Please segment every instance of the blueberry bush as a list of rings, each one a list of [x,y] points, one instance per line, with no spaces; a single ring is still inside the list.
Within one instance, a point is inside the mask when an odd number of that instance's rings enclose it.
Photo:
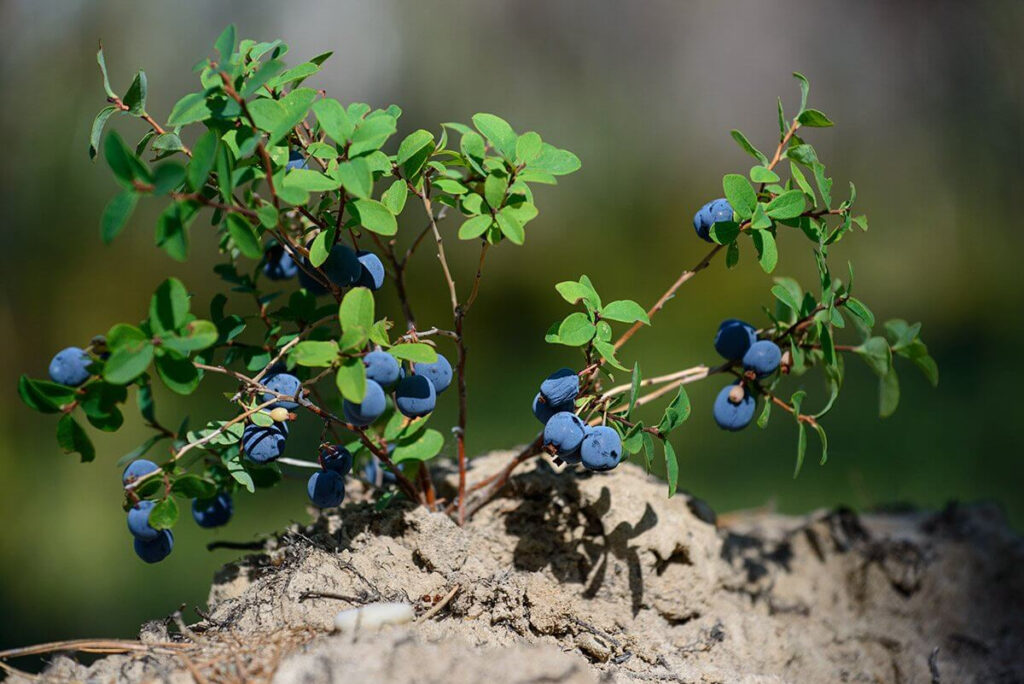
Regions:
[[[171,553],[180,500],[189,502],[197,525],[216,528],[231,520],[234,494],[272,487],[286,468],[309,468],[308,497],[320,509],[340,505],[353,470],[378,491],[378,506],[400,497],[465,521],[498,492],[518,465],[545,453],[558,465],[607,472],[630,455],[650,469],[655,458],[663,459],[670,497],[678,487],[679,467],[670,436],[691,414],[686,384],[718,375],[727,380],[709,412],[725,431],[766,424],[778,410],[793,418],[797,431],[796,474],[803,463],[810,430],[820,438],[822,464],[828,455],[823,419],[840,395],[848,354],[860,357],[879,378],[881,416],[892,414],[900,397],[894,358],[909,360],[934,384],[938,373],[915,324],[892,319],[878,335],[872,310],[853,294],[853,265],[836,274],[828,258],[831,246],[868,222],[854,213],[855,187],[843,201],[833,197],[833,182],[801,130],[833,126],[826,114],[807,106],[808,81],[798,73],[801,105],[792,119],[778,106],[779,138],[770,157],[735,130],[731,136],[756,161],[746,174],[727,174],[722,182],[725,197],[711,200],[694,214],[695,238],[713,244],[704,258],[682,272],[649,310],[630,300],[603,301],[588,275],[557,284],[557,293],[576,309],[548,329],[545,341],[578,349],[579,363],[544,378],[531,408],[544,429],[496,474],[467,483],[467,351],[463,326],[479,295],[486,257],[498,245],[523,246],[527,227],[538,215],[533,189],[580,169],[580,159],[531,131],[520,134],[493,113],[412,132],[393,144],[401,108],[341,102],[302,84],[321,69],[330,52],[288,68],[285,43],[239,40],[230,26],[216,40],[213,53],[194,67],[201,87],[178,100],[162,124],[147,111],[147,78],[141,69],[122,96],[111,87],[101,47],[97,57],[108,102],[92,124],[89,155],[104,158],[120,188],[100,217],[101,239],[109,243],[126,227],[139,201],[165,202],[156,224],[155,243],[177,261],[187,260],[193,223],[209,221],[223,261],[215,267],[224,289],[201,309],[181,281],[170,277],[157,288],[141,323],[117,323],[83,347],[64,348],[51,361],[48,380],[21,377],[18,392],[28,407],[57,416],[57,441],[64,450],[91,462],[96,454],[81,419],[102,431],[118,430],[130,391],[151,437],[121,460],[127,522],[139,558],[154,563]],[[735,268],[747,243],[763,271],[773,273],[778,259],[777,234],[790,230],[805,236],[819,277],[809,290],[789,277],[776,277],[759,326],[728,318],[712,339],[722,361],[649,377],[619,360],[624,345],[654,318],[680,288],[724,252],[725,267]],[[156,418],[154,381],[181,395],[193,394],[208,375],[222,375],[237,383],[224,418],[192,427],[187,418],[174,430]],[[429,246],[434,250],[450,301],[451,321],[426,326],[416,318],[405,277],[410,260]],[[429,426],[433,410],[446,396],[457,403],[457,424],[451,429],[458,470],[457,491],[442,499],[425,464],[442,452],[444,432]],[[452,239],[476,242],[481,250],[467,288],[458,288],[444,245]],[[819,368],[827,391],[823,404],[810,411],[803,390],[784,396],[787,375],[800,376]],[[290,423],[312,420],[323,426],[316,455],[286,452]],[[106,125],[125,116],[142,121],[146,133],[132,145]],[[389,282],[404,324],[378,314],[376,295]],[[647,406],[664,398],[665,406],[649,420]]]

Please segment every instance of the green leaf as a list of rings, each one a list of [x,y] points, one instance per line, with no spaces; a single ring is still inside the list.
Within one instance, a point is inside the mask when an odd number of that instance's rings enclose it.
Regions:
[[[739,258],[739,247],[737,242],[734,241],[728,244],[726,256],[726,267],[730,269],[734,268],[738,264]]]
[[[181,335],[167,337],[162,340],[162,347],[170,349],[183,355],[208,348],[215,344],[219,337],[217,326],[210,321],[198,319],[190,322],[183,327]]]
[[[486,177],[484,185],[484,197],[491,209],[498,210],[503,205],[510,181],[506,175],[499,173],[491,173]]]
[[[777,183],[780,179],[778,175],[773,171],[763,166],[755,166],[750,169],[749,176],[752,181],[758,183]]]
[[[730,133],[732,137],[743,150],[759,161],[766,166],[769,162],[768,158],[760,151],[753,146],[741,131],[733,129]]]
[[[106,161],[117,181],[126,187],[131,187],[139,175],[138,170],[138,163],[135,159],[133,154],[116,131],[112,131],[106,138],[104,145],[104,155]]]
[[[374,323],[374,301],[372,292],[367,287],[355,287],[345,294],[339,307],[339,320],[343,331],[352,328],[361,328],[368,332]]]
[[[662,418],[658,426],[659,431],[663,434],[667,434],[678,427],[688,419],[691,413],[691,406],[689,398],[684,387],[680,386],[679,390],[674,398],[666,408]]]
[[[108,97],[112,99],[117,97],[110,84],[104,57],[102,47],[101,45],[97,53],[97,62],[101,70],[104,89]]]
[[[147,79],[144,71],[140,69],[137,73],[130,86],[122,99],[123,103],[129,108],[127,112],[137,117],[145,114],[146,101],[147,95]]]
[[[806,107],[809,90],[809,83],[806,77],[802,74],[797,72],[793,72],[793,76],[799,81],[801,93],[801,99],[800,112],[806,111]]]
[[[562,344],[569,346],[581,346],[587,344],[594,336],[596,332],[596,328],[585,313],[579,312],[574,312],[565,318],[558,327],[558,334]]]
[[[395,215],[390,212],[387,207],[380,202],[370,199],[357,199],[349,205],[358,219],[360,224],[367,229],[382,236],[391,236],[397,234],[397,221]]]
[[[467,219],[461,226],[458,232],[459,239],[466,240],[478,238],[485,233],[492,224],[493,218],[488,214],[484,214]]]
[[[156,529],[171,529],[176,523],[179,516],[179,509],[174,497],[168,497],[157,503],[150,512],[149,519],[149,525]]]
[[[869,308],[859,300],[851,296],[844,301],[843,306],[854,316],[861,320],[869,329],[873,327],[875,323],[875,317]]]
[[[771,292],[779,301],[795,313],[800,313],[800,306],[798,300],[794,297],[794,293],[788,288],[781,284],[776,284],[771,288]]]
[[[807,109],[799,113],[798,120],[801,125],[809,127],[830,127],[835,124],[823,113],[815,109]]]
[[[72,402],[76,395],[76,390],[67,386],[43,380],[35,380],[22,375],[19,380],[18,388],[19,396],[26,405],[33,409],[42,413],[57,413],[64,406]]]
[[[399,166],[403,166],[406,176],[412,176],[418,170],[433,151],[434,147],[434,136],[428,131],[420,128],[406,136],[400,144],[396,156],[396,161]],[[412,165],[407,164],[412,161]]]
[[[365,396],[366,386],[366,376],[365,367],[360,358],[352,357],[344,360],[338,370],[336,376],[336,384],[344,399],[357,404],[362,402]]]
[[[283,61],[276,59],[270,59],[262,64],[246,81],[240,93],[243,98],[248,98],[255,94],[275,76],[284,69],[285,65]]]
[[[172,484],[172,492],[181,496],[191,499],[205,500],[213,498],[217,493],[217,488],[214,482],[211,481],[194,474],[186,473],[176,478]]]
[[[515,158],[517,162],[528,164],[538,158],[542,151],[542,139],[536,132],[530,131],[519,136],[516,141]]]
[[[263,249],[260,238],[255,229],[249,221],[236,213],[228,213],[226,217],[226,225],[230,236],[236,246],[243,255],[251,259],[261,259],[263,255]]]
[[[181,98],[172,108],[167,120],[168,126],[175,128],[212,118],[212,112],[208,106],[205,93],[191,93]]]
[[[193,362],[186,358],[177,358],[169,354],[156,357],[155,366],[158,375],[167,387],[177,394],[188,395],[195,391],[201,381],[201,377]]]
[[[797,477],[802,467],[806,451],[807,443],[806,430],[804,422],[798,422],[798,432],[797,457],[793,475],[794,479]]]
[[[609,303],[600,310],[600,314],[602,318],[609,320],[630,324],[638,321],[646,325],[650,325],[650,321],[646,312],[641,305],[634,301],[630,300],[617,300]]]
[[[119,385],[124,385],[130,383],[147,370],[154,357],[154,348],[148,339],[127,341],[114,350],[104,364],[103,377],[108,382]]]
[[[426,461],[436,456],[440,451],[444,443],[443,435],[438,431],[433,429],[429,429],[417,434],[413,439],[399,441],[391,457],[396,464],[406,461]]]
[[[348,193],[358,198],[365,199],[370,197],[373,189],[373,177],[365,158],[361,157],[339,164],[336,172],[338,180]],[[406,188],[404,181],[399,180],[394,183],[401,188]],[[401,204],[404,204],[404,196]]]
[[[220,57],[220,61],[224,63],[228,62],[234,52],[236,41],[236,29],[233,24],[229,24],[222,32],[216,41],[214,47],[218,52]]]
[[[397,217],[401,213],[405,206],[408,195],[408,188],[404,180],[398,178],[381,196],[380,201],[389,211]]]
[[[230,458],[224,457],[223,462],[232,478],[248,491],[251,493],[255,493],[255,487],[252,475],[246,469],[242,463],[240,454],[237,454]]]
[[[816,423],[814,427],[818,435],[821,442],[822,450],[820,462],[820,465],[824,465],[827,461],[828,451],[828,444],[827,435],[824,427]]]
[[[511,126],[503,119],[492,114],[484,113],[479,113],[472,116],[473,124],[487,139],[497,151],[501,155],[510,160],[515,157],[517,136]]]
[[[150,302],[149,313],[149,323],[154,333],[172,332],[184,325],[189,309],[189,297],[185,286],[177,279],[172,277],[164,281],[159,285]]]
[[[750,218],[757,203],[756,194],[750,183],[744,176],[737,174],[728,174],[723,177],[723,190],[727,198],[737,215],[744,220]]]
[[[416,363],[432,363],[436,362],[438,357],[437,353],[433,347],[424,343],[404,343],[393,346],[388,350],[395,358]]]
[[[570,151],[557,148],[547,143],[542,143],[540,156],[530,164],[530,170],[547,172],[553,176],[566,175],[576,171],[582,166],[579,158]]]
[[[206,130],[196,141],[192,149],[192,156],[188,163],[186,171],[186,181],[189,187],[194,191],[201,189],[213,168],[220,140],[215,130]]]
[[[495,215],[495,219],[503,235],[512,243],[518,245],[523,245],[525,238],[525,233],[523,227],[514,215],[514,210],[510,207],[505,207]]]
[[[611,344],[607,342],[598,340],[594,340],[593,344],[595,349],[604,360],[610,365],[619,370],[628,371],[628,369],[619,362],[615,355],[615,347]]]
[[[891,416],[895,411],[899,404],[900,394],[899,382],[897,374],[894,368],[890,368],[887,373],[880,378],[879,383],[879,411],[880,417],[885,418]]]
[[[89,438],[82,427],[69,413],[62,416],[57,425],[57,440],[59,445],[65,453],[78,453],[82,463],[93,461],[95,457],[95,450]]]
[[[344,108],[336,99],[323,99],[315,102],[312,108],[321,127],[328,136],[340,144],[346,143],[351,137],[355,127],[349,118]]]
[[[308,114],[313,103],[317,96],[317,92],[309,88],[299,88],[292,91],[278,102],[283,110],[283,117],[277,121],[269,133],[268,144],[273,145],[290,133],[293,127],[299,124]]]
[[[98,152],[102,132],[108,119],[117,111],[116,107],[110,105],[100,110],[93,122],[90,135],[89,156],[90,159],[95,159]]]
[[[740,230],[739,224],[731,221],[721,221],[713,224],[709,232],[709,236],[718,244],[725,245],[733,243],[739,234]]]
[[[309,367],[329,367],[337,361],[339,353],[338,343],[334,341],[321,341],[305,340],[296,345],[291,354],[292,361],[298,365]]]
[[[663,445],[666,470],[666,477],[668,485],[668,495],[670,498],[674,496],[677,490],[678,485],[679,469],[677,456],[674,449],[668,440],[662,440]]]
[[[869,339],[853,349],[879,377],[883,378],[892,370],[892,359],[891,350],[888,342],[885,338],[876,336]]]
[[[396,132],[397,126],[395,118],[389,115],[381,115],[368,118],[362,121],[352,136],[349,151],[350,158],[364,153],[379,149],[389,137]]]
[[[802,214],[805,209],[805,200],[804,193],[799,190],[789,190],[779,195],[770,201],[765,209],[767,215],[775,219],[780,220],[796,218]]]
[[[173,161],[168,161],[156,167],[153,172],[153,180],[154,184],[153,193],[156,195],[164,195],[180,188],[185,179],[186,173],[185,167],[178,163]]]
[[[339,179],[335,179],[315,170],[309,169],[293,169],[288,171],[282,184],[285,188],[296,189],[307,192],[326,192],[338,189],[343,182],[340,178],[342,168],[338,168]]]
[[[576,304],[582,301],[587,302],[592,309],[599,310],[602,306],[600,298],[590,282],[584,275],[579,282],[573,281],[566,281],[556,284],[555,289],[569,304]]]
[[[772,273],[778,263],[778,255],[776,242],[771,232],[762,230],[752,232],[753,241],[758,253],[758,260],[763,270],[767,273]]]
[[[124,190],[109,201],[103,212],[100,224],[102,241],[108,245],[122,230],[135,209],[138,199],[138,194],[130,190]]]

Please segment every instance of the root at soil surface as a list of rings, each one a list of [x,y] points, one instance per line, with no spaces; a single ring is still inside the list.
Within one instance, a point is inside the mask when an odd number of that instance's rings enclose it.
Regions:
[[[407,507],[375,512],[370,502],[353,502],[305,527],[293,527],[269,542],[265,551],[226,566],[216,575],[203,621],[168,634],[165,623],[147,623],[139,639],[146,644],[177,640],[185,647],[109,656],[86,667],[67,656],[55,657],[43,675],[52,679],[204,681],[357,682],[852,682],[1024,682],[1024,542],[1008,529],[997,507],[953,506],[938,514],[911,512],[859,515],[843,510],[793,517],[761,513],[733,516],[729,527],[716,528],[713,514],[700,501],[681,495],[666,500],[664,486],[628,463],[609,475],[554,474],[545,461],[537,461],[512,479],[504,493],[461,530],[443,515]],[[424,620],[341,636],[328,633],[338,611],[377,601],[408,601]],[[475,472],[495,472],[510,455],[494,454],[474,460]]]

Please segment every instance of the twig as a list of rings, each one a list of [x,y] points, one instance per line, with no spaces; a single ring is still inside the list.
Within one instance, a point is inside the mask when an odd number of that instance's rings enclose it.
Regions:
[[[424,622],[430,619],[439,613],[453,598],[462,587],[457,583],[444,597],[443,599],[436,604],[429,610],[425,613],[417,618],[415,622]]]

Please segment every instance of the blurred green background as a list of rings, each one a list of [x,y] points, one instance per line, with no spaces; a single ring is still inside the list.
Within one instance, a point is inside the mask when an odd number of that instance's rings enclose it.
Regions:
[[[4,147],[1,188],[3,212],[0,397],[0,648],[58,638],[133,635],[140,621],[204,601],[213,570],[236,553],[203,549],[213,537],[244,541],[308,516],[298,480],[257,499],[238,495],[236,522],[220,533],[179,524],[175,553],[159,566],[145,566],[133,555],[120,504],[117,460],[145,436],[131,414],[122,433],[95,435],[100,456],[84,467],[56,448],[53,419],[22,407],[14,390],[19,373],[43,376],[51,354],[120,322],[141,319],[153,288],[170,273],[182,279],[205,302],[215,290],[213,241],[197,222],[191,262],[176,264],[152,246],[156,202],[147,203],[112,247],[98,241],[98,215],[116,188],[107,170],[86,158],[89,124],[104,102],[93,52],[102,37],[116,90],[124,90],[140,65],[150,77],[149,112],[162,119],[179,96],[196,88],[190,66],[208,53],[221,28],[233,20],[242,36],[288,41],[293,63],[331,49],[336,54],[312,82],[342,100],[403,106],[402,133],[490,110],[580,155],[584,169],[539,194],[540,219],[531,224],[525,250],[504,246],[492,255],[479,303],[467,328],[471,342],[470,447],[474,453],[524,442],[537,430],[528,405],[544,373],[577,360],[571,351],[543,344],[543,332],[568,310],[551,286],[586,271],[606,297],[650,302],[706,249],[689,224],[696,207],[721,193],[720,176],[752,165],[727,134],[738,127],[762,148],[774,148],[776,95],[793,111],[798,90],[789,72],[802,70],[812,82],[811,102],[838,122],[835,129],[808,132],[840,189],[853,178],[872,230],[852,235],[834,250],[835,263],[856,262],[858,293],[879,316],[920,320],[943,377],[936,391],[911,367],[902,365],[903,403],[894,418],[878,420],[874,375],[851,359],[846,390],[828,422],[832,446],[829,464],[819,468],[813,455],[798,480],[791,479],[796,433],[790,421],[777,420],[767,429],[726,435],[710,419],[710,403],[721,381],[690,386],[696,413],[677,438],[682,486],[709,500],[718,511],[770,504],[790,513],[843,503],[861,508],[899,500],[934,508],[953,498],[1000,500],[1019,529],[1024,522],[1024,442],[1019,431],[1023,232],[1014,192],[1024,184],[1024,4],[1017,2],[715,2],[574,0],[559,2],[354,2],[9,0],[0,6]],[[736,316],[760,322],[771,282],[745,250],[739,270],[727,272],[720,260],[693,281],[622,354],[628,364],[639,357],[648,376],[715,359],[710,339],[721,317]],[[414,273],[417,313],[422,321],[448,322],[445,293],[436,262],[425,249]],[[168,425],[225,415],[215,379],[192,399],[159,395],[158,412]],[[802,238],[787,234],[778,271],[812,283],[813,262]],[[456,277],[465,286],[473,270],[475,247],[454,246]],[[288,448],[293,456],[314,444],[316,427],[308,423]],[[451,425],[455,402],[449,396],[436,420]],[[138,122],[123,120],[120,129],[135,139],[144,131]],[[817,375],[804,380],[820,402]],[[381,299],[397,314],[389,288]]]

